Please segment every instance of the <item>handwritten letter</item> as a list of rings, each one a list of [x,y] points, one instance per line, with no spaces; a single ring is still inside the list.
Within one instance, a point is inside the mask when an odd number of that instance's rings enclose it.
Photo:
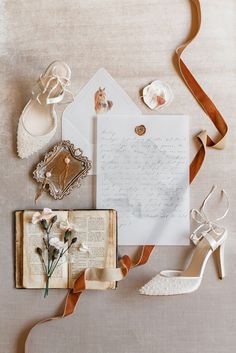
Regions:
[[[143,117],[142,120],[128,117],[105,117],[98,117],[97,124],[98,128],[97,175],[97,208],[113,208],[117,210],[119,227],[118,239],[120,245],[161,244],[187,244],[189,235],[188,171],[189,156],[188,131],[188,121],[186,116],[159,116]],[[141,124],[145,125],[146,133],[140,136],[135,133],[135,127]]]

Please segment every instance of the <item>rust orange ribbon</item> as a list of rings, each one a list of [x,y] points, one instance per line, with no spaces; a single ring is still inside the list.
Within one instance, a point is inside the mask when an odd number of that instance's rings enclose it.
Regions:
[[[197,24],[196,32],[194,34],[187,42],[177,47],[176,52],[179,70],[182,77],[185,83],[191,92],[202,108],[211,120],[219,133],[219,137],[217,141],[213,141],[206,131],[202,131],[196,136],[200,142],[201,146],[191,163],[190,168],[190,184],[197,174],[204,160],[206,152],[206,147],[217,149],[224,149],[225,145],[226,137],[228,130],[227,125],[223,117],[216,107],[212,101],[207,95],[198,83],[183,61],[181,57],[183,52],[191,41],[195,38],[199,31],[201,26],[201,15],[200,0],[191,0],[195,7]]]
[[[86,271],[82,272],[75,282],[74,284],[74,288],[69,291],[66,298],[65,303],[63,314],[58,316],[45,319],[38,322],[32,327],[29,333],[25,343],[25,353],[29,353],[29,349],[30,343],[31,333],[34,328],[39,325],[50,321],[55,320],[61,319],[74,313],[77,304],[81,294],[86,288]],[[150,255],[154,247],[153,245],[149,245],[142,247],[140,256],[139,256],[137,261],[133,261],[128,255],[124,255],[119,261],[120,268],[123,275],[121,279],[125,278],[128,274],[130,269],[144,264],[148,261]]]
[[[195,7],[197,23],[198,25],[195,33],[188,41],[177,48],[176,53],[179,71],[185,83],[191,92],[215,126],[219,133],[219,137],[217,141],[213,141],[206,131],[201,132],[196,136],[200,142],[200,147],[192,161],[190,167],[190,177],[189,182],[192,182],[200,169],[205,157],[207,147],[218,149],[223,149],[225,146],[225,140],[228,130],[226,122],[214,104],[198,83],[183,61],[181,57],[184,50],[187,46],[195,37],[199,31],[201,24],[201,12],[199,0],[191,0]],[[49,318],[36,323],[29,333],[25,343],[25,353],[29,353],[29,348],[30,334],[34,328],[38,325],[49,321],[63,318],[74,313],[76,306],[81,294],[86,288],[86,278],[87,270],[85,270],[78,278],[75,282],[73,289],[68,292],[65,302],[63,314],[56,317]],[[141,254],[137,261],[133,261],[128,255],[124,255],[119,261],[120,267],[116,270],[120,270],[118,281],[124,278],[128,275],[130,269],[145,264],[148,260],[154,248],[152,245],[146,245],[141,248]]]

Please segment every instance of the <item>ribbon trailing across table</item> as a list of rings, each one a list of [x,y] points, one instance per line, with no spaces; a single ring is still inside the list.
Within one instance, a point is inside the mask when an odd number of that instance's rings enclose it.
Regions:
[[[191,92],[215,126],[218,131],[220,136],[216,142],[212,140],[205,130],[196,135],[201,144],[200,148],[190,164],[190,177],[189,182],[192,182],[200,169],[205,157],[207,147],[218,149],[223,149],[225,146],[225,141],[228,130],[226,122],[214,104],[198,83],[181,58],[183,52],[191,41],[196,37],[200,29],[201,23],[201,10],[199,0],[191,0],[195,7],[197,22],[197,28],[195,33],[188,41],[177,48],[176,51],[179,71],[185,83]],[[82,293],[85,289],[89,289],[89,280],[112,281],[119,281],[126,277],[130,269],[145,264],[148,260],[154,248],[152,245],[146,245],[142,247],[141,254],[136,262],[131,259],[128,255],[124,255],[119,261],[119,267],[115,269],[102,269],[94,268],[86,269],[78,278],[75,282],[73,289],[68,292],[65,302],[63,314],[58,316],[46,319],[38,322],[31,329],[25,343],[25,353],[29,353],[29,347],[30,335],[33,328],[40,324],[53,320],[60,319],[72,314],[75,311],[76,305]]]
[[[115,269],[109,269],[89,268],[82,272],[75,282],[73,289],[69,290],[65,302],[64,310],[62,315],[45,319],[38,322],[32,327],[29,333],[25,343],[25,353],[29,353],[30,334],[35,327],[46,322],[54,320],[61,319],[69,315],[73,314],[80,296],[85,289],[89,289],[89,280],[94,280],[111,281],[115,280],[118,281],[123,279],[127,276],[130,269],[144,264],[148,261],[150,255],[154,247],[155,246],[149,245],[142,247],[141,255],[139,256],[137,261],[132,261],[128,255],[124,255],[119,261],[119,267]]]
[[[228,131],[227,125],[223,117],[216,107],[212,101],[207,95],[198,83],[183,61],[181,57],[183,52],[191,41],[195,38],[199,31],[201,26],[201,15],[200,0],[191,0],[195,6],[196,12],[197,28],[195,34],[185,43],[176,48],[176,52],[179,70],[181,75],[187,86],[191,92],[202,108],[214,124],[220,135],[220,136],[216,142],[212,140],[206,131],[201,131],[197,136],[201,144],[201,146],[191,163],[190,168],[190,184],[197,174],[204,160],[206,152],[206,147],[217,149],[224,149],[225,145],[226,136]]]

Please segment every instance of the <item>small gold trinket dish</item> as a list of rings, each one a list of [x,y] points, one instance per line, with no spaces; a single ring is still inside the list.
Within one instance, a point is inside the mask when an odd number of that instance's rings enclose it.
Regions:
[[[145,87],[143,89],[142,97],[145,104],[152,110],[157,110],[163,108],[171,103],[173,99],[173,93],[171,88],[168,84],[163,82],[159,80],[156,80],[151,83]]]

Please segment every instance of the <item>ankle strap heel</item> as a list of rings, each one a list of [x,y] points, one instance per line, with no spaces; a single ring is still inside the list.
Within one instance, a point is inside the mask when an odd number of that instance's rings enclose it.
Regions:
[[[201,283],[207,262],[210,256],[215,254],[218,268],[219,276],[222,280],[225,276],[224,253],[225,242],[227,237],[227,230],[218,223],[225,218],[229,210],[229,201],[226,192],[222,189],[222,196],[225,196],[227,204],[225,212],[219,217],[213,220],[208,217],[206,210],[206,206],[209,199],[217,188],[214,185],[213,188],[204,200],[200,208],[201,209],[193,209],[191,213],[192,217],[198,225],[191,235],[190,238],[195,246],[190,262],[186,269],[182,271],[176,270],[169,270],[160,272],[140,289],[140,294],[147,295],[172,295],[190,293],[198,289]]]

